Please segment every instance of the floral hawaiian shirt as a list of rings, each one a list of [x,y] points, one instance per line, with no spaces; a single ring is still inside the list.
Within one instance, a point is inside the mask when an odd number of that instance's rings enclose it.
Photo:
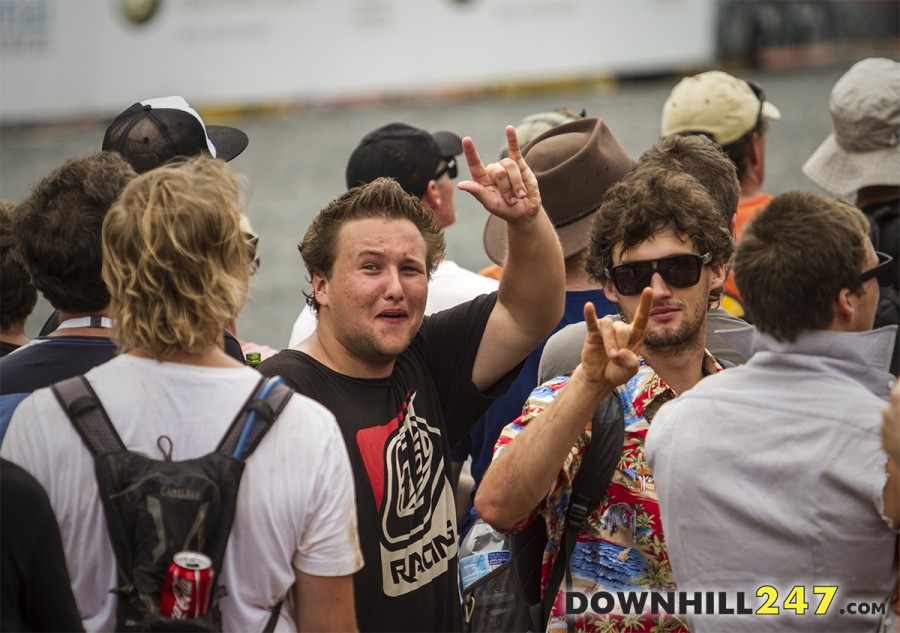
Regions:
[[[597,593],[636,595],[650,591],[675,591],[675,583],[667,554],[653,476],[644,458],[644,441],[658,407],[677,396],[642,359],[637,374],[615,391],[624,412],[625,435],[621,456],[606,493],[599,506],[588,515],[569,563],[572,581],[571,591],[582,592],[588,598]],[[540,513],[547,525],[549,541],[543,557],[542,582],[546,585],[565,527],[565,517],[573,481],[590,440],[591,424],[588,420],[584,431],[571,450],[548,496],[531,517],[522,521],[518,528],[523,528]],[[688,631],[684,619],[669,614],[651,615],[648,600],[645,615],[625,614],[618,599],[609,615],[597,615],[589,608],[575,618],[576,631]],[[567,383],[568,377],[557,377],[536,388],[527,401],[521,416],[505,427],[496,444],[494,458],[542,411],[558,396]],[[556,599],[547,630],[566,630],[565,582]],[[705,376],[723,369],[707,351],[703,369]]]

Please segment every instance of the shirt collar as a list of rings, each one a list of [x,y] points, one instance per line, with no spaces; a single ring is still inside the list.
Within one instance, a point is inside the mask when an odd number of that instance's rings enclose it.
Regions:
[[[885,398],[893,382],[889,370],[898,325],[890,325],[863,332],[842,332],[823,330],[814,330],[803,332],[791,343],[781,342],[757,331],[754,340],[754,363],[765,363],[774,358],[783,364],[789,355],[799,364],[815,366],[817,370],[848,376],[861,384],[874,394]]]
[[[642,417],[646,417],[645,412],[654,411],[664,403],[678,396],[660,377],[653,368],[646,364],[645,360],[641,356],[638,372],[629,382],[634,385],[633,390],[632,405],[636,414]],[[711,375],[724,369],[708,350],[704,349],[704,357],[702,371],[704,376]]]

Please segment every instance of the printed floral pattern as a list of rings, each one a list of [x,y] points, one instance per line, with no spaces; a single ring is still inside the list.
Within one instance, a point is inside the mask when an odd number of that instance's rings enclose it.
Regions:
[[[677,396],[642,359],[637,375],[615,391],[624,409],[625,437],[619,462],[602,502],[587,518],[570,561],[572,591],[582,591],[588,598],[598,591],[617,592],[675,591],[675,584],[666,549],[653,475],[644,457],[644,444],[649,426],[659,406]],[[548,526],[549,542],[544,554],[542,574],[546,583],[564,531],[564,518],[571,493],[571,484],[578,470],[590,439],[591,425],[589,421],[563,465],[552,491],[538,511]],[[686,622],[676,615],[625,614],[617,608],[607,616],[593,614],[590,610],[576,618],[576,631],[630,631],[675,632],[688,630]],[[523,409],[523,414],[503,430],[495,448],[495,456],[559,395],[569,379],[560,376],[536,388]],[[547,630],[565,629],[565,599],[563,586],[558,594]],[[723,369],[708,352],[703,372],[712,373]],[[536,517],[537,513],[522,522],[520,528]]]

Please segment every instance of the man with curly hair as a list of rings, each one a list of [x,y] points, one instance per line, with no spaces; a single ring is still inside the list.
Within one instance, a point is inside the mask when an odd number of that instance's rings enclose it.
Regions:
[[[59,325],[51,334],[37,338],[14,354],[0,360],[0,440],[4,434],[15,409],[21,401],[35,390],[84,372],[114,357],[117,348],[109,337],[111,322],[108,311],[109,294],[101,276],[101,226],[108,211],[126,185],[136,174],[132,167],[117,153],[101,152],[80,158],[69,159],[38,183],[17,207],[14,214],[13,231],[19,236],[18,253],[36,288],[59,313]]]
[[[648,166],[634,171],[611,187],[593,222],[584,266],[592,278],[602,283],[608,299],[619,305],[622,320],[598,319],[591,304],[585,307],[587,334],[580,343],[582,361],[568,375],[556,377],[533,390],[521,416],[503,429],[493,458],[475,497],[476,510],[496,529],[513,532],[524,529],[532,520],[545,521],[548,539],[542,571],[542,585],[545,589],[566,528],[566,513],[575,479],[589,444],[600,442],[598,450],[611,452],[618,463],[597,507],[589,508],[568,566],[572,583],[563,583],[542,619],[548,631],[566,625],[567,617],[573,617],[576,631],[619,625],[625,616],[620,603],[609,613],[567,613],[566,593],[629,592],[638,597],[648,591],[675,589],[675,581],[668,560],[653,478],[643,456],[644,439],[659,408],[723,366],[704,347],[709,299],[724,283],[726,265],[733,251],[733,240],[706,188],[691,176],[661,167]],[[649,630],[675,617],[667,613],[637,616],[639,630]]]
[[[14,203],[7,200],[0,200],[0,277],[3,281],[0,285],[0,356],[5,356],[28,342],[25,332],[25,321],[36,305],[37,294],[29,276],[15,253],[16,236],[12,230],[12,222]]]

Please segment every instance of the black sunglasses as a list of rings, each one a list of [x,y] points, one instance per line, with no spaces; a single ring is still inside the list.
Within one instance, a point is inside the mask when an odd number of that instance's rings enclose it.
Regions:
[[[444,173],[448,174],[451,180],[456,178],[458,174],[457,164],[455,158],[449,158],[447,162],[446,166],[439,170],[432,178],[432,180],[438,180]]]
[[[759,107],[754,128],[758,127],[762,116],[763,107],[766,100],[765,92],[760,84],[752,80],[745,80],[745,81],[759,101]]]
[[[886,287],[891,286],[891,271],[893,259],[890,255],[882,252],[876,252],[878,263],[873,267],[862,272],[859,277],[859,282],[863,283],[874,277],[878,282],[879,286]]]
[[[708,252],[702,256],[692,253],[675,255],[654,260],[650,260],[622,263],[604,271],[605,275],[612,281],[618,293],[624,296],[633,296],[641,293],[644,288],[650,286],[653,274],[657,271],[668,285],[679,288],[691,287],[699,282],[703,265],[710,263],[712,259],[712,255]]]

